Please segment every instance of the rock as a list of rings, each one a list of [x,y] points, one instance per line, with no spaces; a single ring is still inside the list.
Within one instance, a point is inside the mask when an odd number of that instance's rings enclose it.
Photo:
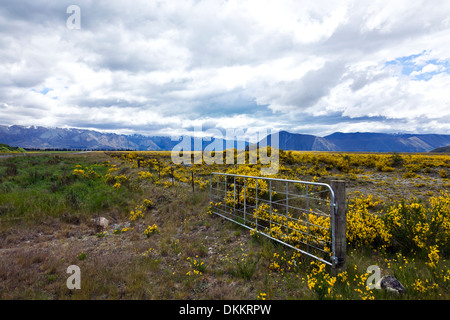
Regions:
[[[382,288],[386,290],[387,291],[398,293],[404,293],[407,291],[406,290],[403,286],[394,276],[388,275],[383,277],[382,277],[378,283],[377,284],[377,288]]]
[[[105,228],[109,225],[109,221],[105,218],[104,217],[100,217],[99,220],[99,225],[103,227],[104,228]]]
[[[109,220],[103,217],[98,217],[100,218],[94,219],[95,227],[97,231],[101,231],[107,228],[109,224]]]

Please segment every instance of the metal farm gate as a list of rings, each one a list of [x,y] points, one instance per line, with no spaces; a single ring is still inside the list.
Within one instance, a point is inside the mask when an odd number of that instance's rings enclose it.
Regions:
[[[210,205],[213,213],[301,252],[335,268],[339,264],[345,268],[345,250],[340,250],[346,243],[345,238],[339,244],[338,253],[336,253],[336,233],[342,234],[342,230],[337,230],[336,223],[336,216],[338,204],[334,190],[330,185],[323,183],[301,181],[220,173],[211,173],[210,184]],[[343,232],[345,237],[345,223]]]

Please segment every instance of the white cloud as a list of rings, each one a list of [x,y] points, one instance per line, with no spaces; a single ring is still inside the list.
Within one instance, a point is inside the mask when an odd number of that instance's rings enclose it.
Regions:
[[[444,70],[444,67],[433,64],[427,64],[419,71],[415,71],[411,73],[411,76],[418,76],[427,73],[439,72]]]

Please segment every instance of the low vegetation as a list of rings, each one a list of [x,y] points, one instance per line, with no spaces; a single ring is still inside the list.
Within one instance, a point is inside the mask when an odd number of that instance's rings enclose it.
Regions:
[[[0,154],[3,153],[15,153],[22,152],[22,153],[26,152],[23,148],[17,147],[12,147],[6,144],[0,143]]]
[[[329,183],[333,179],[346,180],[348,201],[348,254],[346,271],[336,276],[323,264],[284,246],[214,215],[209,214],[209,177],[211,172],[237,171],[252,175],[258,175],[261,165],[172,165],[169,152],[110,152],[68,153],[19,156],[0,159],[0,299],[416,299],[449,299],[450,197],[450,156],[434,154],[372,154],[301,152],[281,151],[277,177]],[[406,294],[396,295],[367,287],[367,268],[371,265],[379,266],[383,275],[394,275],[407,289]],[[79,265],[81,272],[81,290],[68,289],[66,284],[68,265]],[[108,218],[109,226],[100,230],[94,221],[100,217]]]

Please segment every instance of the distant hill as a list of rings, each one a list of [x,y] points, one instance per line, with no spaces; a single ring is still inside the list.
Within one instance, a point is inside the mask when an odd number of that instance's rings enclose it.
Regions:
[[[113,133],[106,133],[90,130],[67,128],[50,128],[35,126],[27,127],[14,125],[10,126],[0,126],[0,142],[16,147],[36,149],[127,150],[171,150],[181,142],[172,140],[170,136],[121,135]],[[435,149],[450,145],[450,135],[426,134],[396,134],[374,133],[342,133],[338,132],[324,137],[280,131],[278,135],[279,139],[279,148],[286,150],[317,151],[371,152],[428,152]],[[233,145],[238,149],[248,145],[248,142],[229,141],[218,139],[200,141],[201,138],[187,137],[192,149],[200,150],[214,142],[217,151],[223,150],[229,145]],[[258,144],[266,143],[271,146],[272,135],[269,135],[258,142]]]
[[[324,138],[337,146],[336,151],[381,152],[391,152],[395,151],[400,152],[427,152],[435,148],[450,144],[450,135],[424,134],[419,134],[415,135],[411,134],[396,134],[374,133],[335,133]]]
[[[450,153],[450,145],[448,146],[442,147],[431,150],[430,153]]]
[[[311,135],[302,134],[290,133],[286,131],[281,131],[278,133],[279,141],[279,148],[284,150],[307,151],[333,151],[337,149],[336,145],[326,139],[317,136]],[[262,139],[258,144],[267,145],[272,145],[271,140],[272,135],[268,135],[268,136]]]

